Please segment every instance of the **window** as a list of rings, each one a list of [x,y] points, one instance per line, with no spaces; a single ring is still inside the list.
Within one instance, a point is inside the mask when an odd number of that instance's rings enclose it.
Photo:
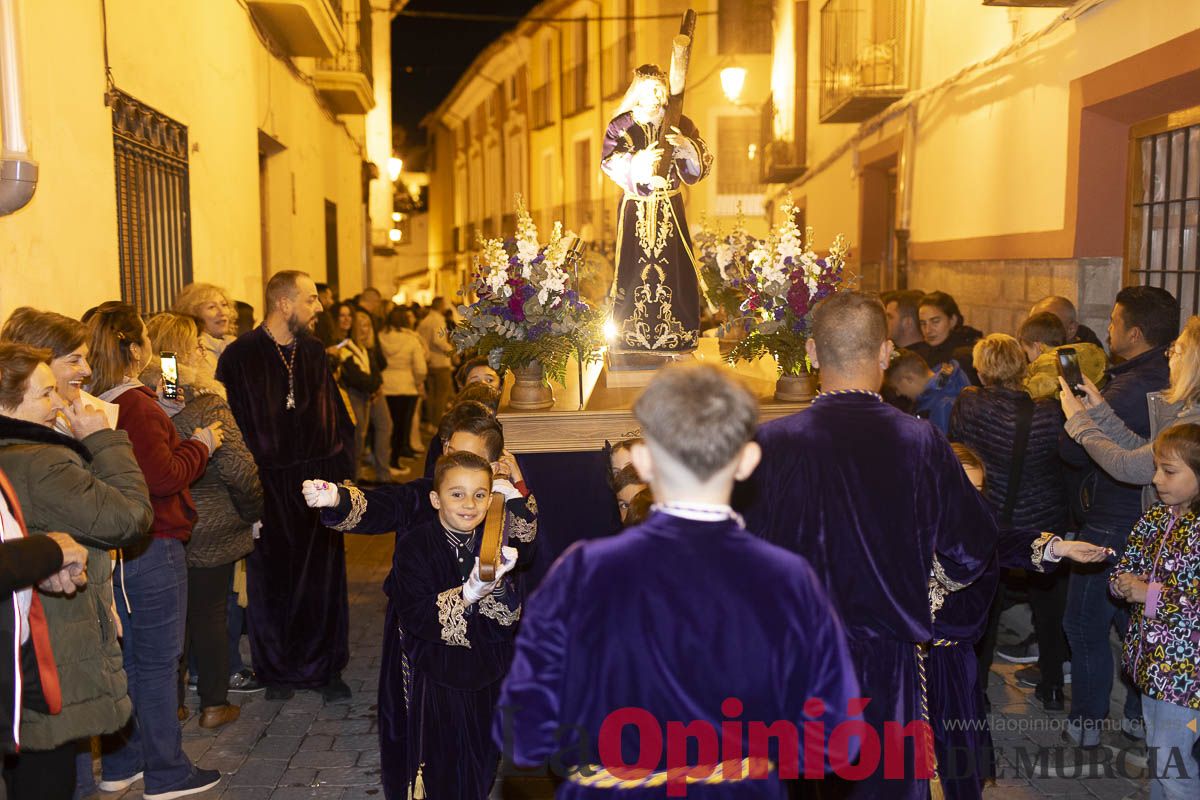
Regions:
[[[717,176],[717,194],[722,195],[734,195],[753,194],[761,192],[758,173],[757,153],[759,128],[757,117],[751,116],[724,116],[718,118],[716,164]]]
[[[822,122],[863,122],[905,94],[904,14],[905,6],[902,0],[827,0],[821,11],[821,77],[820,113]]]
[[[339,285],[338,236],[337,217],[337,205],[332,201],[325,199],[324,204],[325,247],[326,267],[326,283],[334,286]]]
[[[719,0],[718,9],[718,52],[723,55],[737,54],[770,53],[772,49],[773,0]]]
[[[578,113],[590,107],[588,92],[588,18],[582,17],[573,24],[573,47],[572,64],[564,76],[564,117]]]
[[[118,90],[114,90],[112,123],[113,129],[119,260],[122,299],[146,314],[169,309],[173,298],[184,285],[192,281],[188,152],[188,138],[186,126],[160,113]]]
[[[1200,111],[1198,107],[1131,128],[1132,154],[1129,220],[1126,263],[1131,282],[1165,288],[1179,299],[1184,317],[1200,313],[1200,263],[1196,241],[1200,235]]]

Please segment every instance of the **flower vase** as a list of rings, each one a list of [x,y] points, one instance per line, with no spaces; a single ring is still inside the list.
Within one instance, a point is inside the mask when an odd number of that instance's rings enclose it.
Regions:
[[[794,403],[810,402],[814,398],[816,389],[816,377],[811,373],[806,372],[796,375],[781,375],[777,380],[774,396],[775,401]]]
[[[509,404],[512,409],[531,411],[551,408],[555,401],[552,389],[545,378],[543,365],[535,360],[522,367],[513,367],[514,384],[511,390]]]

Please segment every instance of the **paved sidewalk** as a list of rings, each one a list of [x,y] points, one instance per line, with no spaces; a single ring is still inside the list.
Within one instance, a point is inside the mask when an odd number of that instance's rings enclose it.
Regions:
[[[390,565],[394,536],[347,536],[350,613],[350,663],[343,676],[355,694],[351,702],[326,705],[315,692],[299,692],[290,701],[266,701],[261,693],[242,697],[242,719],[214,733],[199,728],[195,716],[196,695],[189,696],[194,716],[184,725],[184,748],[201,767],[218,769],[226,775],[216,789],[195,797],[207,800],[299,800],[310,797],[325,800],[382,800],[375,707],[385,599],[381,587]],[[1098,777],[1076,767],[1078,753],[1061,742],[1061,729],[1065,713],[1046,714],[1030,689],[1019,687],[1013,674],[1018,667],[1000,662],[994,667],[989,690],[995,712],[994,738],[1000,753],[1001,778],[985,792],[985,800],[1021,800],[1060,797],[1112,800],[1148,797],[1144,782],[1092,770]],[[493,798],[540,800],[553,796],[545,780],[509,781],[495,790]],[[1008,637],[1021,638],[1027,625],[1028,609],[1014,608],[1004,615]],[[141,783],[123,793],[102,795],[105,800],[141,798]],[[1117,764],[1119,751],[1103,748],[1091,758],[1104,757]],[[1113,718],[1119,720],[1120,706],[1114,703]],[[1105,739],[1120,745],[1119,734]]]

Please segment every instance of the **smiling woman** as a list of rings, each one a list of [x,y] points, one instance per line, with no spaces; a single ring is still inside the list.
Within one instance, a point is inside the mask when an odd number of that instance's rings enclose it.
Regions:
[[[55,378],[58,392],[67,404],[79,400],[82,388],[93,375],[87,360],[88,353],[87,330],[83,323],[55,312],[45,312],[29,307],[15,309],[0,332],[0,340],[24,344],[49,350],[52,355],[50,366]]]

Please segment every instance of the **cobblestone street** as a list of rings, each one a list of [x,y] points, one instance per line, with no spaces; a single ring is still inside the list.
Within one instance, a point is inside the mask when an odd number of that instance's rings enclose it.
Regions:
[[[219,769],[225,776],[218,788],[197,797],[206,800],[359,800],[382,797],[375,719],[375,706],[384,600],[381,587],[391,561],[393,536],[347,536],[350,612],[350,663],[343,676],[355,694],[350,703],[325,704],[315,692],[299,692],[290,701],[264,701],[262,693],[242,698],[242,719],[214,733],[197,726],[195,694],[188,696],[194,714],[184,726],[184,748],[201,767]],[[1143,784],[1116,774],[1106,778],[1101,768],[1095,778],[1075,767],[1077,752],[1063,745],[1060,729],[1066,714],[1045,714],[1029,689],[1019,687],[1013,674],[1018,667],[1000,662],[994,667],[989,690],[995,714],[994,739],[1000,754],[1000,779],[984,793],[986,800],[1024,800],[1032,798],[1062,797],[1119,800],[1148,797]],[[542,780],[508,780],[494,790],[493,798],[537,800],[552,797],[550,785]],[[1113,748],[1102,748],[1090,757],[1120,770],[1120,733],[1104,735]],[[1023,635],[1021,620],[1028,618],[1027,608],[1016,607],[1005,614],[1009,638]],[[123,793],[102,795],[105,800],[136,800],[142,796],[140,783]],[[1138,769],[1126,758],[1126,775]],[[1113,719],[1119,719],[1120,707],[1114,703]]]

